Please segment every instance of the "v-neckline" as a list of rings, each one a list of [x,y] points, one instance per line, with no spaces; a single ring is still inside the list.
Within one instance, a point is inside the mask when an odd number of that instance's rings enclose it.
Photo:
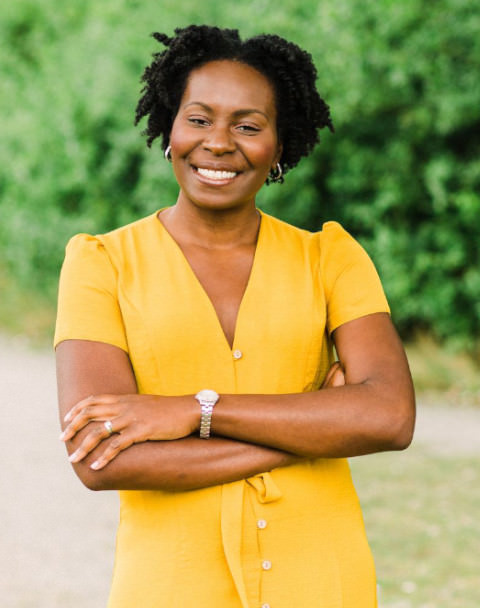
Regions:
[[[244,291],[240,300],[235,321],[233,335],[233,339],[231,345],[228,339],[217,311],[208,293],[192,267],[181,247],[160,219],[160,214],[167,206],[156,211],[154,218],[159,225],[161,230],[165,235],[182,260],[198,290],[202,293],[213,316],[217,327],[223,337],[224,342],[229,351],[234,351],[236,347],[242,310],[245,306],[246,299],[251,289],[252,283],[258,271],[257,270],[259,254],[263,238],[265,220],[264,219],[265,215],[261,210],[257,209],[260,219],[256,244],[252,263]]]

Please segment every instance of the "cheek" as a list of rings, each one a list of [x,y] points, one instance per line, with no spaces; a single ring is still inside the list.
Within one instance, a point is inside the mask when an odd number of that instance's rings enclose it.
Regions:
[[[182,149],[185,145],[186,140],[184,134],[182,134],[182,130],[180,126],[176,125],[175,122],[172,126],[172,130],[171,130],[169,142],[173,149],[178,150]]]
[[[256,147],[255,150],[252,150],[251,155],[252,160],[259,166],[264,165],[269,168],[273,163],[277,153],[278,147],[276,141],[272,141],[260,146]]]
[[[197,143],[198,136],[190,129],[180,119],[176,118],[173,123],[170,135],[169,142],[173,149],[176,151],[177,155],[184,153]]]

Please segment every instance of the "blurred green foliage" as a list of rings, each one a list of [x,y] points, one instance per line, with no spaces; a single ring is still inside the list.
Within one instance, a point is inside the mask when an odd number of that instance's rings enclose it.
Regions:
[[[153,30],[172,32],[174,27],[204,23],[239,28],[244,37],[262,32],[278,33],[311,51],[319,71],[319,90],[331,106],[337,132],[333,135],[325,133],[316,152],[288,175],[284,185],[265,188],[258,198],[262,208],[298,225],[316,230],[327,219],[337,219],[367,247],[379,270],[398,325],[404,336],[422,329],[474,352],[480,333],[480,112],[480,5],[469,0],[376,0],[343,0],[330,1],[259,0],[234,3],[136,0],[72,0],[62,5],[54,0],[18,0],[0,6],[0,51],[2,139],[0,150],[0,270],[19,284],[53,299],[66,240],[76,232],[102,232],[175,202],[177,188],[158,144],[149,152],[132,119],[140,89],[139,78],[152,53],[160,48],[148,35]]]

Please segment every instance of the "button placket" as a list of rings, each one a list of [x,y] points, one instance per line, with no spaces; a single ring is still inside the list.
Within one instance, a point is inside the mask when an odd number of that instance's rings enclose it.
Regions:
[[[257,531],[257,536],[259,543],[260,556],[264,552],[266,548],[265,543],[267,539],[265,531],[269,524],[267,519],[261,515],[265,515],[264,509],[265,507],[263,505],[257,513],[256,525]],[[265,574],[265,576],[269,576],[266,573],[272,569],[272,561],[268,559],[261,559],[261,569]],[[270,604],[264,601],[260,603],[260,608],[270,608]]]

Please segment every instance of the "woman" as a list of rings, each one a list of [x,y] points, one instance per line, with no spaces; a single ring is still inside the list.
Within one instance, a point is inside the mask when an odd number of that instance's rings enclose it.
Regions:
[[[365,251],[337,224],[329,221],[318,234],[300,230],[257,211],[255,197],[264,182],[277,181],[313,149],[319,127],[332,127],[329,110],[315,89],[316,72],[308,54],[277,36],[262,36],[241,42],[236,31],[191,26],[170,37],[154,35],[167,46],[144,72],[144,92],[137,108],[137,121],[148,115],[148,145],[160,135],[180,187],[176,204],[103,236],[76,235],[69,244],[61,277],[56,337],[60,412],[71,463],[84,484],[94,490],[121,490],[121,513],[110,607],[310,607],[364,608],[375,606],[375,574],[346,457],[406,447],[411,440],[414,415],[413,390],[404,352],[393,327],[378,277]],[[341,362],[333,365],[333,343]]]

